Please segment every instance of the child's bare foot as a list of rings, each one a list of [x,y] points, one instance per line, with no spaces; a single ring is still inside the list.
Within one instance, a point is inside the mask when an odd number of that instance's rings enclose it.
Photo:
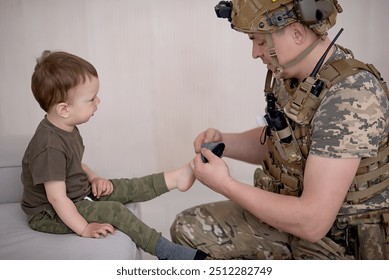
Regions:
[[[193,184],[195,180],[195,179],[192,168],[191,167],[189,163],[180,169],[181,171],[177,181],[177,189],[178,189],[183,192],[187,191]]]
[[[169,172],[165,172],[165,178],[167,186],[169,190],[176,188],[183,192],[187,191],[193,184],[195,180],[195,178],[191,167],[189,163],[176,170]]]

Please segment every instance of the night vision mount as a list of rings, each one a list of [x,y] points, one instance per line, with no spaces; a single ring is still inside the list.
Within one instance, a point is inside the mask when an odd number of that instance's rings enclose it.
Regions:
[[[232,5],[233,7],[232,1],[220,1],[215,7],[215,11],[218,18],[227,18],[231,23],[232,17],[231,19],[232,9]]]

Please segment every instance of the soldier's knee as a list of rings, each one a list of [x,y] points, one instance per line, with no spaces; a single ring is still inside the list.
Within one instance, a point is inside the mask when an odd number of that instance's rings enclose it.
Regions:
[[[189,221],[187,220],[187,216],[182,213],[181,213],[177,215],[170,228],[170,233],[172,241],[175,243],[183,245],[187,245],[191,246],[192,244],[191,240],[194,238],[193,233],[194,235],[193,229],[190,225]]]
[[[171,238],[174,243],[176,243],[180,244],[180,239],[179,237],[181,232],[179,229],[182,224],[182,215],[180,214],[178,214],[172,224],[170,228],[170,232]]]

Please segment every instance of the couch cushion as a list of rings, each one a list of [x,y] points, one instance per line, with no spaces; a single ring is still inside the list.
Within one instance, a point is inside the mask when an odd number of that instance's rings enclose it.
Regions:
[[[0,259],[14,260],[21,259],[30,260],[34,259],[47,260],[52,259],[56,260],[75,259],[83,259],[87,260],[102,259],[140,259],[140,252],[132,241],[128,236],[117,230],[114,235],[110,235],[99,239],[87,238],[83,238],[73,234],[51,234],[38,232],[33,230],[28,226],[25,215],[22,211],[19,203],[0,204]],[[128,207],[138,216],[139,208],[136,204]]]

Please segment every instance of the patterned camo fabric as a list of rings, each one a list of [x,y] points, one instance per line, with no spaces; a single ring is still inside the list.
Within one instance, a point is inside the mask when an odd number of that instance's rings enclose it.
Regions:
[[[389,102],[386,94],[375,77],[370,72],[362,71],[333,86],[320,105],[312,122],[312,141],[310,153],[326,157],[339,158],[372,157],[377,156],[378,147],[380,142],[386,139],[389,131],[389,111]],[[344,204],[340,210],[338,215],[343,215],[359,213],[368,210],[377,210],[389,207],[389,191],[388,189],[361,204],[351,205]],[[387,178],[389,174],[382,174],[381,180]],[[367,183],[359,189],[367,189]]]
[[[345,259],[354,257],[347,254],[345,248],[326,237],[316,243],[311,243],[277,230],[262,222],[242,208],[230,201],[197,206],[184,211],[178,215],[171,228],[171,234],[174,242],[183,244],[200,249],[217,259]],[[389,119],[389,101],[374,75],[366,71],[361,71],[332,87],[317,110],[312,122],[312,140],[310,153],[326,157],[340,158],[373,157],[377,155],[379,142],[387,137],[389,124],[386,120]],[[341,208],[338,216],[343,222],[354,219],[355,214],[360,214],[370,210],[389,209],[389,190],[386,190],[361,204],[352,205],[344,204]],[[365,257],[374,256],[374,250],[382,250],[373,245],[371,234],[377,230],[374,225],[367,230],[366,226],[361,226],[357,228],[367,243],[370,239],[371,246],[364,252]],[[337,48],[330,60],[348,57],[341,49]],[[279,88],[280,99],[284,97],[285,89]]]
[[[222,201],[218,202],[197,206],[184,211],[178,215],[171,228],[171,234],[173,242],[185,245],[202,250],[211,256],[216,259],[327,259],[346,259],[352,257],[344,255],[345,249],[338,245],[329,238],[325,238],[319,242],[315,243],[308,242],[278,230],[262,222],[247,211],[243,209],[231,201]]]

